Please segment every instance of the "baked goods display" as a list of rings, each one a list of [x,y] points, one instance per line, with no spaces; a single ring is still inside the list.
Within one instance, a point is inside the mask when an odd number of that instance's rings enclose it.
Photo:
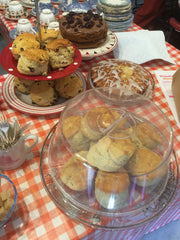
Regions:
[[[13,41],[12,46],[12,54],[16,61],[17,59],[17,69],[20,74],[31,76],[47,76],[49,71],[57,69],[61,71],[66,67],[72,64],[74,60],[75,54],[75,50],[71,42],[67,39],[63,39],[61,35],[59,30],[51,29],[41,29],[41,43],[40,40],[39,33],[35,36],[34,34],[28,33],[24,33],[20,35]]]
[[[87,12],[79,13],[71,12],[61,18],[59,23],[60,29],[61,35],[62,33],[63,38],[68,39],[76,46],[79,48],[92,48],[100,46],[101,44],[105,42],[107,35],[108,28],[107,24],[103,18],[99,14],[95,14],[90,10]]]
[[[55,191],[55,195],[52,195],[60,208],[64,209],[67,214],[84,223],[88,223],[89,226],[97,227],[105,229],[118,229],[134,225],[143,222],[147,219],[144,214],[148,213],[148,219],[152,216],[157,205],[162,207],[161,201],[169,186],[170,180],[176,176],[171,172],[171,167],[174,161],[173,154],[173,132],[170,124],[164,113],[147,97],[141,96],[141,100],[134,98],[130,98],[128,104],[122,100],[117,98],[116,103],[110,101],[102,95],[100,95],[98,88],[88,90],[72,99],[62,112],[57,125],[53,129],[52,134],[47,143],[47,154],[45,158]],[[108,96],[114,95],[117,89],[110,88],[111,92],[107,92]]]
[[[84,81],[80,76],[77,71],[77,73],[73,73],[66,77],[54,80],[38,81],[37,81],[16,77],[15,76],[13,80],[15,89],[16,89],[21,93],[25,95],[27,95],[28,102],[32,101],[33,106],[35,104],[42,107],[51,106],[64,102],[67,99],[69,99],[74,97],[80,93],[85,90],[85,83]]]
[[[88,77],[89,82],[91,87],[95,88],[100,87],[111,87],[120,89],[124,89],[135,93],[143,95],[147,95],[149,92],[153,90],[154,83],[151,74],[145,69],[140,65],[129,61],[123,60],[113,59],[109,59],[107,60],[101,61],[97,63],[93,66],[89,72]]]
[[[142,207],[149,203],[151,198],[156,199],[157,193],[162,191],[167,180],[168,176],[168,162],[164,161],[164,153],[163,149],[167,147],[165,137],[159,129],[152,123],[144,118],[126,111],[125,108],[102,105],[95,106],[83,109],[86,104],[81,103],[86,100],[81,97],[77,103],[83,106],[78,107],[74,104],[63,114],[57,131],[58,133],[53,140],[56,145],[49,151],[54,153],[49,156],[50,160],[50,165],[57,166],[51,171],[55,172],[55,180],[57,187],[63,191],[77,202],[82,198],[84,202],[97,210],[107,211],[118,211],[123,212],[129,209],[137,210],[139,206]],[[88,99],[96,105],[96,101],[93,97],[88,95]]]

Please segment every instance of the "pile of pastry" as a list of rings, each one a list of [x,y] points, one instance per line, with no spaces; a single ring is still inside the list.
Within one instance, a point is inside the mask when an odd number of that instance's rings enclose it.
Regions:
[[[120,209],[128,203],[130,188],[130,184],[142,188],[157,186],[167,174],[167,168],[163,165],[159,167],[162,163],[162,154],[159,154],[155,149],[162,144],[162,136],[149,122],[143,121],[139,121],[137,125],[131,126],[127,125],[127,119],[123,117],[117,109],[110,109],[106,107],[95,107],[88,110],[83,115],[74,115],[67,118],[62,122],[62,129],[63,135],[68,144],[75,153],[63,165],[59,173],[59,177],[65,187],[72,191],[81,191],[94,189],[96,199],[103,208],[110,209]],[[110,203],[113,195],[114,200],[111,207]]]
[[[12,44],[12,53],[14,58],[18,61],[17,65],[17,69],[21,74],[28,75],[42,75],[46,76],[50,68],[53,70],[56,69],[62,70],[65,67],[69,66],[74,60],[74,56],[75,50],[70,41],[61,37],[60,31],[53,29],[47,29],[41,28],[41,47],[39,39],[40,39],[39,34],[35,35],[31,33],[24,33],[16,37]]]
[[[46,29],[42,28],[41,31],[41,47],[40,45],[38,32],[36,36],[30,33],[24,33],[20,35],[13,41],[12,46],[12,53],[14,58],[18,61],[17,65],[17,69],[21,74],[28,75],[47,75],[50,69],[54,70],[57,69],[62,70],[66,67],[70,65],[74,60],[74,48],[69,40],[63,39],[59,31],[52,29]],[[42,81],[35,81],[24,78],[16,77],[14,79],[14,85],[17,90],[22,93],[28,95],[29,93],[32,102],[42,107],[49,106],[56,104],[59,98],[63,98],[67,99],[71,98],[75,96],[83,90],[83,84],[81,79],[75,74],[70,74],[70,75],[56,80]]]
[[[36,104],[39,106],[43,107],[50,106],[56,104],[59,98],[67,99],[75,97],[78,94],[83,91],[83,83],[81,78],[76,75],[76,74],[73,73],[65,77],[54,80],[40,81],[35,81],[27,79],[20,78],[18,77],[14,77],[14,85],[17,90],[22,93],[30,96],[32,103]]]

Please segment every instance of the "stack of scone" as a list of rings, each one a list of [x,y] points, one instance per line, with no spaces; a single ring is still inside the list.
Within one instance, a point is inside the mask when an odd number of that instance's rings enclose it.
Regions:
[[[28,33],[24,33],[20,35],[13,41],[12,46],[12,52],[13,56],[17,61],[17,69],[21,74],[28,75],[42,75],[46,76],[51,69],[57,69],[62,70],[66,67],[70,65],[74,60],[74,56],[75,52],[74,48],[71,42],[67,39],[63,39],[59,31],[52,29],[42,29],[41,34],[41,45],[40,47],[39,35],[35,36],[34,34]]]
[[[129,126],[127,118],[122,115],[120,111],[106,107],[95,107],[78,114],[65,118],[62,123],[62,131],[64,138],[65,146],[69,146],[74,153],[70,159],[65,163],[61,169],[59,176],[61,180],[70,190],[77,191],[88,190],[88,185],[93,186],[96,199],[100,206],[107,209],[121,209],[129,204],[130,198],[130,194],[132,186],[139,188],[143,187],[143,193],[146,187],[154,188],[166,177],[167,173],[166,164],[161,167],[162,161],[162,155],[156,150],[162,145],[162,138],[159,132],[148,122],[138,120],[137,125]]]
[[[66,67],[70,65],[74,60],[75,49],[72,44],[69,40],[63,38],[59,30],[51,29],[47,29],[41,28],[41,46],[40,43],[40,37],[38,32],[36,36],[34,34],[28,33],[24,33],[20,35],[13,41],[12,46],[12,54],[15,60],[17,60],[17,70],[22,74],[31,76],[35,76],[42,75],[46,76],[50,70],[62,70]],[[35,81],[29,80],[25,78],[15,77],[14,80],[14,85],[17,90],[24,94],[29,94],[32,102],[42,107],[54,105],[60,97],[61,98],[69,99],[75,96],[79,93],[83,91],[83,84],[82,79],[75,74],[70,74],[70,75],[57,80],[41,81]]]
[[[18,77],[14,77],[14,85],[17,90],[22,93],[30,96],[32,103],[36,104],[39,106],[43,107],[50,106],[56,104],[59,98],[68,99],[75,97],[78,94],[83,91],[83,83],[81,78],[77,75],[74,73],[60,79],[45,81],[35,81],[27,79],[23,79]]]

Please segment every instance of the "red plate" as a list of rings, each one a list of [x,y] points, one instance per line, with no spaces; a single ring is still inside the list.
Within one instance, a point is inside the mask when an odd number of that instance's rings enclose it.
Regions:
[[[0,60],[1,64],[6,71],[11,74],[18,77],[26,79],[35,80],[52,80],[64,77],[71,74],[72,73],[80,66],[82,58],[81,55],[81,53],[77,47],[73,46],[75,50],[75,55],[73,63],[65,68],[61,71],[57,70],[54,70],[50,72],[49,71],[47,76],[39,76],[41,75],[36,76],[32,76],[21,74],[17,69],[17,60],[15,60],[13,56],[11,51],[12,47],[12,43],[11,43],[5,47],[1,53],[0,58]]]

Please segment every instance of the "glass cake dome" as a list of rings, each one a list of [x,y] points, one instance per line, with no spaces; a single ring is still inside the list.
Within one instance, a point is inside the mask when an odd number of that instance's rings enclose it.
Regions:
[[[56,187],[56,196],[60,195],[64,204],[63,209],[68,215],[73,216],[77,219],[87,219],[88,223],[93,226],[106,226],[103,228],[118,228],[126,225],[129,217],[138,222],[138,217],[152,202],[157,200],[164,190],[167,184],[169,173],[169,163],[173,148],[173,134],[171,126],[167,118],[159,108],[149,99],[139,95],[129,92],[118,92],[117,98],[117,89],[101,88],[95,88],[85,92],[72,99],[62,112],[54,134],[51,139],[48,148],[47,155],[50,172]],[[68,207],[64,206],[68,203]]]

